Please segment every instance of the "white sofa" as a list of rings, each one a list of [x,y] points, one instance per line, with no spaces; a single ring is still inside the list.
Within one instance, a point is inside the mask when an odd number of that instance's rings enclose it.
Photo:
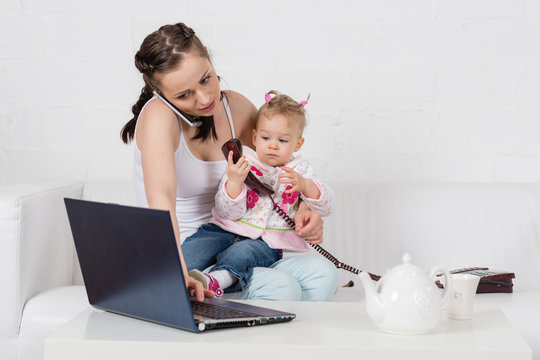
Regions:
[[[426,269],[438,264],[451,269],[472,266],[485,266],[516,272],[514,294],[477,294],[477,302],[499,305],[533,350],[534,356],[540,358],[540,339],[537,335],[540,325],[540,286],[535,278],[540,274],[540,185],[514,184],[356,184],[343,182],[332,184],[337,194],[337,210],[325,223],[325,247],[341,260],[371,272],[383,274],[385,270],[400,263],[403,253],[410,252],[414,263]],[[99,182],[41,182],[0,187],[0,359],[42,359],[43,337],[61,326],[88,305],[62,199],[67,197],[134,205],[134,197],[130,182],[103,181]],[[340,288],[335,301],[357,301],[364,295],[357,280],[355,288]],[[340,271],[341,283],[356,279],[354,275]]]

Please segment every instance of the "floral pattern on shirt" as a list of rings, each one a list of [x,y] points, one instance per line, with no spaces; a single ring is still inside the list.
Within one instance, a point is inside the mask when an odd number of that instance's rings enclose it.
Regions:
[[[254,166],[253,167],[252,165],[250,170],[256,174],[258,176],[263,176],[263,174],[259,169]]]
[[[282,199],[284,204],[294,204],[296,200],[298,197],[298,192],[296,191],[292,193],[288,193],[284,192],[282,194]],[[293,186],[289,185],[285,188],[285,192],[293,188],[291,187]]]
[[[240,195],[233,199],[228,196],[226,189],[227,176],[225,175],[219,184],[219,190],[216,194],[212,222],[218,225],[225,230],[254,239],[260,237],[273,248],[296,251],[307,251],[308,247],[303,239],[297,236],[294,231],[284,218],[274,209],[274,202],[280,210],[293,219],[297,211],[300,198],[304,200],[311,210],[319,212],[322,217],[330,214],[334,206],[334,194],[331,188],[315,179],[313,175],[313,170],[307,161],[299,155],[294,157],[286,165],[307,179],[311,180],[318,187],[320,194],[319,199],[311,199],[298,192],[294,192],[290,194],[283,194],[287,190],[293,189],[290,184],[279,183],[279,175],[285,171],[278,167],[271,167],[261,163],[257,158],[255,151],[244,146],[244,154],[249,163],[257,169],[252,171],[262,183],[271,186],[274,191],[272,197],[259,193],[249,188],[244,184]]]
[[[253,189],[249,189],[247,190],[247,194],[246,205],[247,209],[251,209],[254,208],[255,205],[259,199],[258,195],[257,195],[256,191],[252,190]]]

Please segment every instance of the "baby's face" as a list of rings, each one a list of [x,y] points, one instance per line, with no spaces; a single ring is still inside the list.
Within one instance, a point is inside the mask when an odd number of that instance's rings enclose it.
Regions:
[[[258,120],[256,129],[253,130],[253,140],[259,160],[266,164],[274,167],[286,164],[291,158],[294,152],[298,151],[302,146],[304,139],[301,137],[300,130],[295,124],[289,124],[287,117],[277,114],[269,117],[263,116]]]

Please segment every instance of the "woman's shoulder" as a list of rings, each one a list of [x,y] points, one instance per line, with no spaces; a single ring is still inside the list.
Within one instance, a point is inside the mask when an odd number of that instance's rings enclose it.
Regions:
[[[252,113],[257,111],[256,107],[253,104],[247,97],[240,93],[232,90],[226,90],[224,92],[227,99],[232,112],[248,113]]]
[[[174,141],[176,137],[175,133],[179,132],[179,128],[178,121],[175,115],[167,106],[157,99],[153,98],[148,101],[139,115],[137,122],[137,144],[143,138],[154,138],[158,137],[164,140],[168,138]]]
[[[257,109],[249,99],[240,93],[230,90],[224,91],[228,101],[231,112],[237,131],[237,135],[243,143],[252,147],[251,135],[251,131],[254,127],[257,114]]]
[[[252,106],[254,106],[250,100],[247,97],[240,93],[236,91],[232,90],[223,90],[223,91],[229,100],[240,103],[248,104]]]
[[[143,107],[139,116],[145,118],[149,116],[152,117],[155,115],[160,115],[162,116],[168,113],[172,114],[172,111],[161,101],[157,97],[153,97],[149,99]]]

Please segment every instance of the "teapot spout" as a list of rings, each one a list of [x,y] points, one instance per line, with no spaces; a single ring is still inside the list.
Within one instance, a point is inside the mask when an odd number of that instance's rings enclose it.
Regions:
[[[369,274],[364,271],[359,273],[359,276],[362,283],[363,284],[366,296],[370,296],[374,295],[376,291],[374,282],[371,278]]]
[[[378,291],[377,283],[371,279],[369,273],[365,272],[361,272],[359,275],[361,281],[364,287],[365,293],[365,299],[367,312],[371,319],[376,323],[381,322],[384,317],[385,309],[385,303],[382,299]]]

